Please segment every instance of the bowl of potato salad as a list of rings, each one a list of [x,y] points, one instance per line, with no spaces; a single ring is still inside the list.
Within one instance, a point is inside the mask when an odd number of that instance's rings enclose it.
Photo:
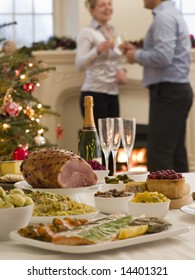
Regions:
[[[129,213],[135,217],[139,217],[139,216],[143,215],[147,217],[156,217],[162,219],[167,215],[169,210],[170,200],[161,193],[155,192],[150,192],[146,191],[141,193],[138,192],[129,202],[128,200],[128,205]]]
[[[30,197],[26,196],[23,190],[17,189],[12,189],[9,191],[5,191],[1,186],[0,189],[0,241],[10,240],[9,239],[9,234],[11,231],[18,230],[19,228],[27,226],[32,216],[34,206],[34,202],[33,201]]]

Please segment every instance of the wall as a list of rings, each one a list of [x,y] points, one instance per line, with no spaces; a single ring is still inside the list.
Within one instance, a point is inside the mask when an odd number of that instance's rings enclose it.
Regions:
[[[118,33],[122,34],[126,31],[129,40],[138,40],[143,37],[151,21],[151,12],[143,8],[143,1],[120,0],[113,0],[114,14],[111,22],[115,27]],[[75,38],[80,29],[85,26],[88,25],[91,19],[90,13],[88,11],[85,6],[85,0],[57,0],[60,2],[55,4],[55,10],[57,10],[59,15],[63,13],[65,14],[65,18],[61,16],[56,19],[56,34],[64,32],[64,35],[73,36],[71,37]]]
[[[146,31],[150,23],[152,18],[150,10],[146,10],[143,6],[143,1],[138,0],[134,1],[124,0],[115,0],[114,2],[113,0],[114,6],[114,12],[112,22],[113,24],[116,28],[119,34],[123,34],[123,32],[126,32],[129,39],[132,40],[139,40],[139,39],[144,37]]]

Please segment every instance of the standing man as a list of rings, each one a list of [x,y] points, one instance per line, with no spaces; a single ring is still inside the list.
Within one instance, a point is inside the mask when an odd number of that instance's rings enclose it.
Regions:
[[[148,31],[144,40],[144,45],[143,49],[135,49],[132,44],[123,45],[129,64],[138,63],[144,67],[143,81],[143,85],[149,89],[150,102],[149,121],[148,148],[148,169],[150,172],[164,169],[173,169],[177,172],[188,172],[188,163],[187,154],[185,146],[186,124],[187,119],[193,100],[193,93],[189,81],[190,59],[191,44],[187,27],[181,14],[170,0],[144,0],[144,7],[151,10],[154,16],[153,21]]]

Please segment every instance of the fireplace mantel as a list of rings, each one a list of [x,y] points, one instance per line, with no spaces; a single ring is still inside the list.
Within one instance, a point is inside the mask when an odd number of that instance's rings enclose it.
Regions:
[[[49,65],[47,66],[55,66],[56,70],[49,74],[49,78],[41,81],[41,87],[37,89],[36,94],[40,101],[45,104],[50,105],[52,109],[60,114],[60,117],[49,116],[43,117],[43,124],[47,126],[49,130],[46,135],[50,142],[58,145],[58,147],[65,148],[77,152],[78,134],[79,129],[82,127],[82,117],[80,111],[79,104],[80,88],[83,82],[84,73],[77,70],[75,66],[75,50],[49,50],[47,51],[39,51],[33,52],[33,55],[37,61],[43,61]],[[138,65],[123,64],[128,74],[128,83],[120,88],[120,101],[121,117],[135,117],[138,124],[148,124],[148,112],[149,106],[147,90],[143,87],[141,82],[142,78],[142,67]],[[195,172],[195,129],[195,104],[194,104],[190,113],[188,121],[187,134],[186,142],[188,151],[190,170]],[[195,93],[195,50],[192,48],[192,62],[190,76],[192,86]],[[61,124],[63,131],[63,139],[57,139],[56,131],[55,130],[58,123]]]
[[[50,50],[44,51],[46,50],[40,51],[35,51],[32,53],[34,57],[36,57],[37,60],[42,60],[48,63],[49,64],[54,65],[63,64],[74,64],[75,54],[75,50],[63,50],[59,49],[61,50]]]

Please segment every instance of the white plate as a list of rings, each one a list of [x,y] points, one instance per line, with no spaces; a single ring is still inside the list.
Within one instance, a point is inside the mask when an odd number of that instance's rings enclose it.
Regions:
[[[14,184],[15,187],[17,188],[26,189],[34,191],[38,191],[49,192],[56,193],[62,195],[70,195],[82,193],[86,192],[90,190],[94,190],[99,188],[102,185],[98,184],[91,186],[84,187],[70,188],[51,188],[47,189],[45,188],[41,189],[37,188],[34,188],[25,181],[21,181]]]
[[[103,243],[104,244],[86,245],[82,245],[78,246],[78,245],[73,246],[69,245],[58,245],[46,242],[39,241],[23,237],[19,235],[17,231],[14,231],[10,233],[10,237],[11,239],[22,243],[31,246],[40,248],[59,252],[76,254],[87,253],[91,253],[110,250],[118,248],[121,248],[134,245],[150,242],[171,237],[184,233],[188,232],[190,228],[189,226],[179,225],[173,225],[167,230],[163,231],[159,233],[151,234],[147,234],[140,236],[123,240],[116,241]]]
[[[74,219],[74,218],[77,219],[84,219],[91,220],[93,219],[98,215],[99,211],[100,210],[96,209],[96,212],[89,213],[85,214],[75,215],[59,216],[34,216],[30,219],[30,223],[32,224],[41,223],[52,223],[53,219],[56,218],[62,219],[66,217]]]
[[[188,214],[195,215],[195,201],[194,203],[187,205],[184,206],[180,208],[181,211]]]

